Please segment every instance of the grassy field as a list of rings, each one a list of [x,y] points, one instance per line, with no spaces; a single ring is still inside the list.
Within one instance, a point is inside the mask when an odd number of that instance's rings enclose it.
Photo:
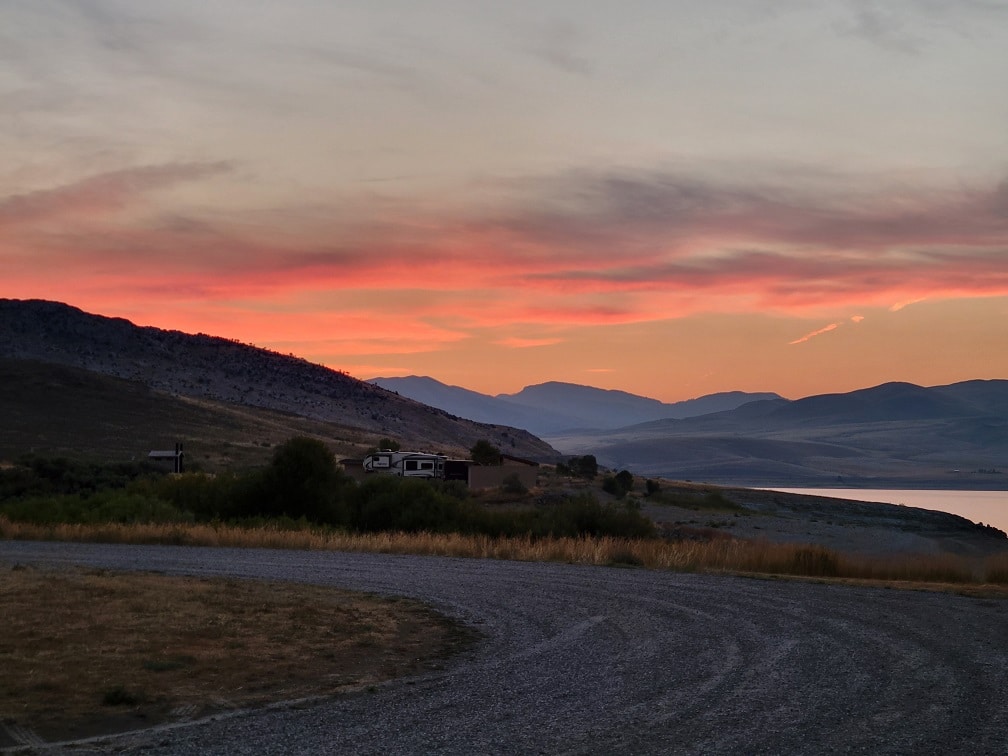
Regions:
[[[0,605],[4,606],[5,626],[0,641],[3,673],[0,677],[0,721],[15,732],[29,729],[48,741],[90,736],[267,703],[369,688],[384,680],[424,670],[468,643],[474,635],[417,602],[374,597],[306,585],[73,570],[48,570],[0,566]]]
[[[11,522],[0,516],[0,536],[13,539],[330,550],[518,560],[635,567],[684,571],[884,582],[888,585],[933,585],[941,590],[953,585],[962,590],[1008,596],[1008,552],[984,557],[967,557],[950,554],[879,557],[843,554],[817,545],[774,543],[718,537],[701,540],[632,539],[608,537],[539,538],[527,537],[504,538],[452,533],[342,533],[326,529],[265,526],[250,528],[217,524],[81,525],[35,525]]]

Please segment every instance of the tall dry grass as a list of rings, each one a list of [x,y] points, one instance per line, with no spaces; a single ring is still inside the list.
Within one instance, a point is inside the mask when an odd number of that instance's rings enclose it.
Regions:
[[[476,535],[386,532],[376,533],[350,533],[313,529],[285,529],[269,526],[249,528],[218,524],[172,524],[36,525],[14,522],[0,516],[0,538],[12,539],[317,550],[407,554],[602,565],[625,565],[677,571],[775,575],[916,583],[1008,585],[1008,553],[979,559],[948,555],[913,555],[888,558],[843,554],[815,545],[785,544],[725,538],[706,541],[637,540],[608,537],[540,538],[523,537],[499,538]]]

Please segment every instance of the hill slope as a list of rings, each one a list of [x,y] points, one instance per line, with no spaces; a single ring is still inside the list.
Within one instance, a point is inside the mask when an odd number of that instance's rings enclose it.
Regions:
[[[625,468],[639,474],[722,483],[764,486],[818,486],[836,484],[873,487],[1008,488],[1008,381],[973,381],[930,389],[906,383],[891,383],[846,394],[820,395],[794,401],[776,400],[750,403],[732,411],[678,420],[664,420],[611,431],[548,436],[550,442],[566,453],[595,453],[602,464]]]
[[[557,454],[548,444],[523,430],[465,420],[305,360],[216,337],[137,326],[125,320],[92,315],[59,302],[0,300],[0,354],[15,373],[40,369],[41,385],[47,380],[40,364],[61,365],[132,383],[108,384],[79,375],[58,390],[70,394],[86,385],[94,391],[133,391],[138,404],[130,411],[147,415],[155,428],[167,394],[177,399],[205,401],[220,409],[227,405],[234,411],[268,410],[270,424],[279,413],[345,429],[344,437],[356,430],[357,443],[363,448],[386,435],[406,445],[460,453],[481,439],[489,440],[510,454],[537,459],[551,459]],[[28,433],[33,425],[46,423],[51,410],[43,404],[35,405],[38,417],[19,416],[21,429]],[[74,420],[74,401],[55,404],[62,407],[69,425],[85,434],[88,422]],[[155,392],[142,401],[134,383]],[[2,392],[0,398],[7,407],[15,403],[11,392]],[[115,417],[118,411],[114,402],[106,409]],[[90,441],[81,437],[78,446],[85,449]],[[11,367],[10,360],[26,363]]]

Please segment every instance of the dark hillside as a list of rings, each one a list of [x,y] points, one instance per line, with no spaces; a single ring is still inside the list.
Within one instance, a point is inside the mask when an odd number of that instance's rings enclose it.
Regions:
[[[175,441],[184,442],[187,460],[200,469],[211,471],[227,468],[242,468],[266,463],[276,445],[293,436],[306,435],[323,439],[338,452],[348,455],[369,439],[356,430],[284,413],[168,394],[152,389],[141,382],[115,378],[69,366],[0,358],[0,414],[5,420],[0,426],[0,460],[14,460],[26,454],[96,461],[138,461],[153,449],[173,449]]]
[[[963,403],[971,405],[975,415],[997,415],[1008,416],[1008,380],[972,380],[945,386],[935,387],[933,391]]]
[[[916,420],[968,416],[976,412],[967,404],[947,395],[909,383],[888,383],[883,385],[842,394],[826,394],[796,400],[778,409],[767,419],[771,423],[793,422],[806,423],[829,423],[833,424]]]
[[[546,443],[527,432],[504,426],[473,423],[306,360],[203,334],[194,335],[148,327],[138,327],[125,320],[92,315],[63,304],[44,301],[0,300],[0,357],[69,366],[136,383],[181,398],[208,400],[240,407],[263,409],[355,429],[370,437],[388,436],[410,445],[421,445],[458,453],[484,438],[515,455],[537,459],[553,458],[556,452]]]

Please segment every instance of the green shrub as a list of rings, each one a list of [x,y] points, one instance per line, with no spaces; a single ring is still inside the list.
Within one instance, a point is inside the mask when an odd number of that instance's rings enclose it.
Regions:
[[[113,489],[96,493],[86,497],[79,495],[55,495],[13,500],[0,504],[0,511],[14,521],[45,525],[61,523],[84,524],[115,523],[129,524],[190,522],[194,519],[191,514],[180,510],[167,501],[140,493]]]
[[[517,473],[513,473],[504,477],[501,487],[504,492],[518,495],[527,493],[528,489],[521,480]]]
[[[354,490],[348,492],[348,525],[354,529],[371,532],[397,530],[409,532],[427,531],[434,532],[464,532],[472,528],[471,508],[459,499],[440,492],[427,481],[383,475],[376,475],[370,477]]]

